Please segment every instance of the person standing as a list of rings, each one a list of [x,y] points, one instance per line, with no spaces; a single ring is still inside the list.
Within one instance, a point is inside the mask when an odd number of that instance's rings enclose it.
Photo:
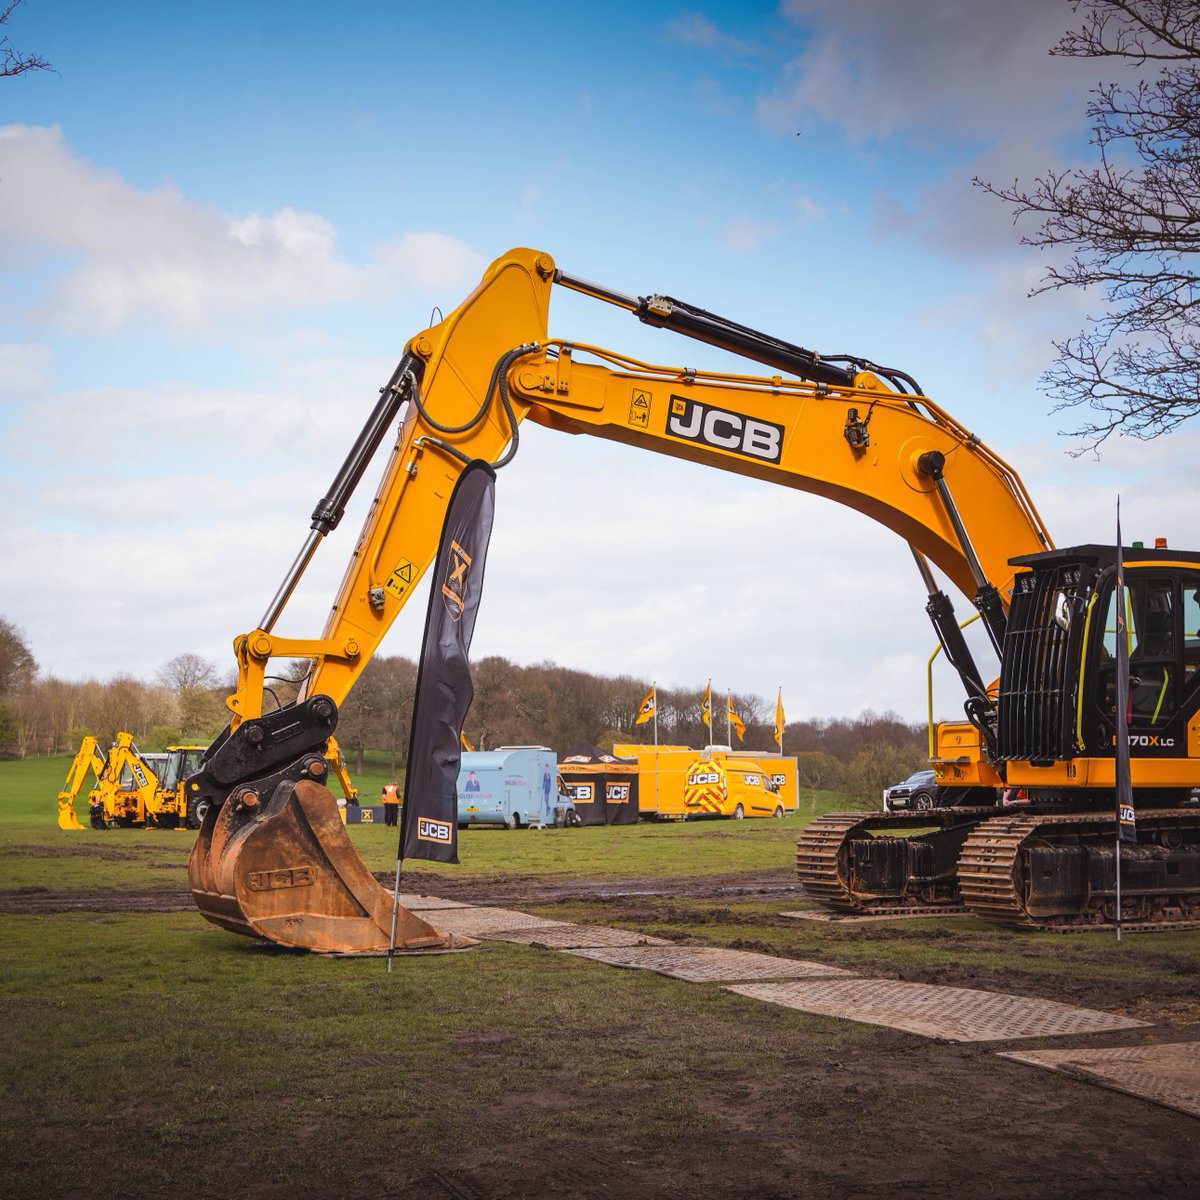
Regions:
[[[385,826],[397,826],[399,805],[398,785],[394,782],[389,782],[384,785],[381,793],[384,810]]]

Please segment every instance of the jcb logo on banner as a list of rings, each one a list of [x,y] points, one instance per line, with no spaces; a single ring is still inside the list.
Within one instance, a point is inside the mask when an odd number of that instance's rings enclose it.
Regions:
[[[448,823],[427,818],[422,818],[418,821],[417,838],[444,844],[450,844],[452,840],[452,827]]]
[[[629,801],[630,796],[630,784],[608,784],[606,790],[606,799],[610,802],[617,802],[621,803]]]

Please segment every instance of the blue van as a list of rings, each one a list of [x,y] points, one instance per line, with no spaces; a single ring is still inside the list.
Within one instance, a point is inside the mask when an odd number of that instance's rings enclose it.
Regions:
[[[514,830],[523,826],[538,828],[549,825],[579,825],[572,797],[558,773],[556,753],[545,746],[499,747],[496,751],[467,751],[462,753],[457,785],[458,821],[460,827],[475,825],[502,825]]]

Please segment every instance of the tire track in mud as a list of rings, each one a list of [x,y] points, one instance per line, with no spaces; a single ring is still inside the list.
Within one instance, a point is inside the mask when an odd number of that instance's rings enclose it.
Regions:
[[[721,875],[662,879],[638,878],[619,880],[547,880],[536,877],[489,876],[458,880],[431,872],[404,871],[404,889],[440,897],[491,905],[552,903],[579,900],[613,900],[639,897],[710,898],[714,897],[779,898],[800,893],[788,870],[748,875]],[[75,890],[27,887],[0,891],[0,914],[38,914],[79,911],[118,913],[186,911],[195,907],[187,888],[164,888],[121,891],[114,889]],[[390,892],[395,878],[390,872],[378,872],[374,876]]]

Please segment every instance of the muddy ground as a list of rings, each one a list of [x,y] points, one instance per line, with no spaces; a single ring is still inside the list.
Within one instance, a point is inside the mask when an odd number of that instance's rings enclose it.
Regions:
[[[694,1079],[694,1105],[728,1133],[726,1139],[695,1144],[683,1160],[619,1138],[555,1147],[523,1144],[517,1122],[509,1145],[455,1152],[436,1171],[394,1172],[385,1188],[360,1194],[489,1200],[550,1196],[639,1200],[643,1197],[1006,1197],[1037,1200],[1066,1197],[1193,1197],[1200,1194],[1200,1119],[1154,1103],[998,1058],[996,1051],[1035,1047],[1114,1046],[1200,1040],[1200,955],[1156,952],[1151,938],[1131,948],[1142,970],[1128,978],[1092,968],[1090,952],[1071,936],[1039,935],[1029,943],[1028,968],[984,967],[955,957],[957,948],[977,954],[990,935],[956,932],[950,920],[933,925],[892,922],[838,928],[822,936],[822,959],[836,963],[843,939],[854,938],[855,968],[871,975],[1037,996],[1132,1016],[1153,1023],[1145,1029],[1078,1037],[975,1044],[942,1043],[879,1027],[860,1039],[781,1036],[775,1055],[758,1059],[732,1077]],[[668,921],[677,940],[812,957],[811,933],[797,934],[794,948],[763,942],[763,928],[796,928],[790,919],[737,910],[738,901],[800,898],[787,870],[756,875],[558,883],[540,878],[449,879],[431,872],[406,872],[402,890],[479,903],[526,908],[563,903],[586,907],[587,919],[649,928]],[[183,911],[192,906],[186,890],[76,893],[29,889],[0,893],[0,913]],[[571,1109],[596,1104],[568,1077],[546,1078],[547,1094],[536,1101]],[[811,1136],[777,1137],[769,1114],[782,1110],[804,1113]],[[621,1035],[631,1048],[631,1096],[653,1087],[655,1081],[636,1077],[636,1025]],[[1046,970],[1046,944],[1056,958],[1078,959],[1079,971]],[[487,1060],[488,1045],[462,1048]],[[714,941],[704,931],[719,924],[723,935]],[[744,935],[729,939],[728,927],[744,927]],[[896,955],[899,943],[912,947],[912,955]],[[275,1196],[252,1188],[241,1195]]]

